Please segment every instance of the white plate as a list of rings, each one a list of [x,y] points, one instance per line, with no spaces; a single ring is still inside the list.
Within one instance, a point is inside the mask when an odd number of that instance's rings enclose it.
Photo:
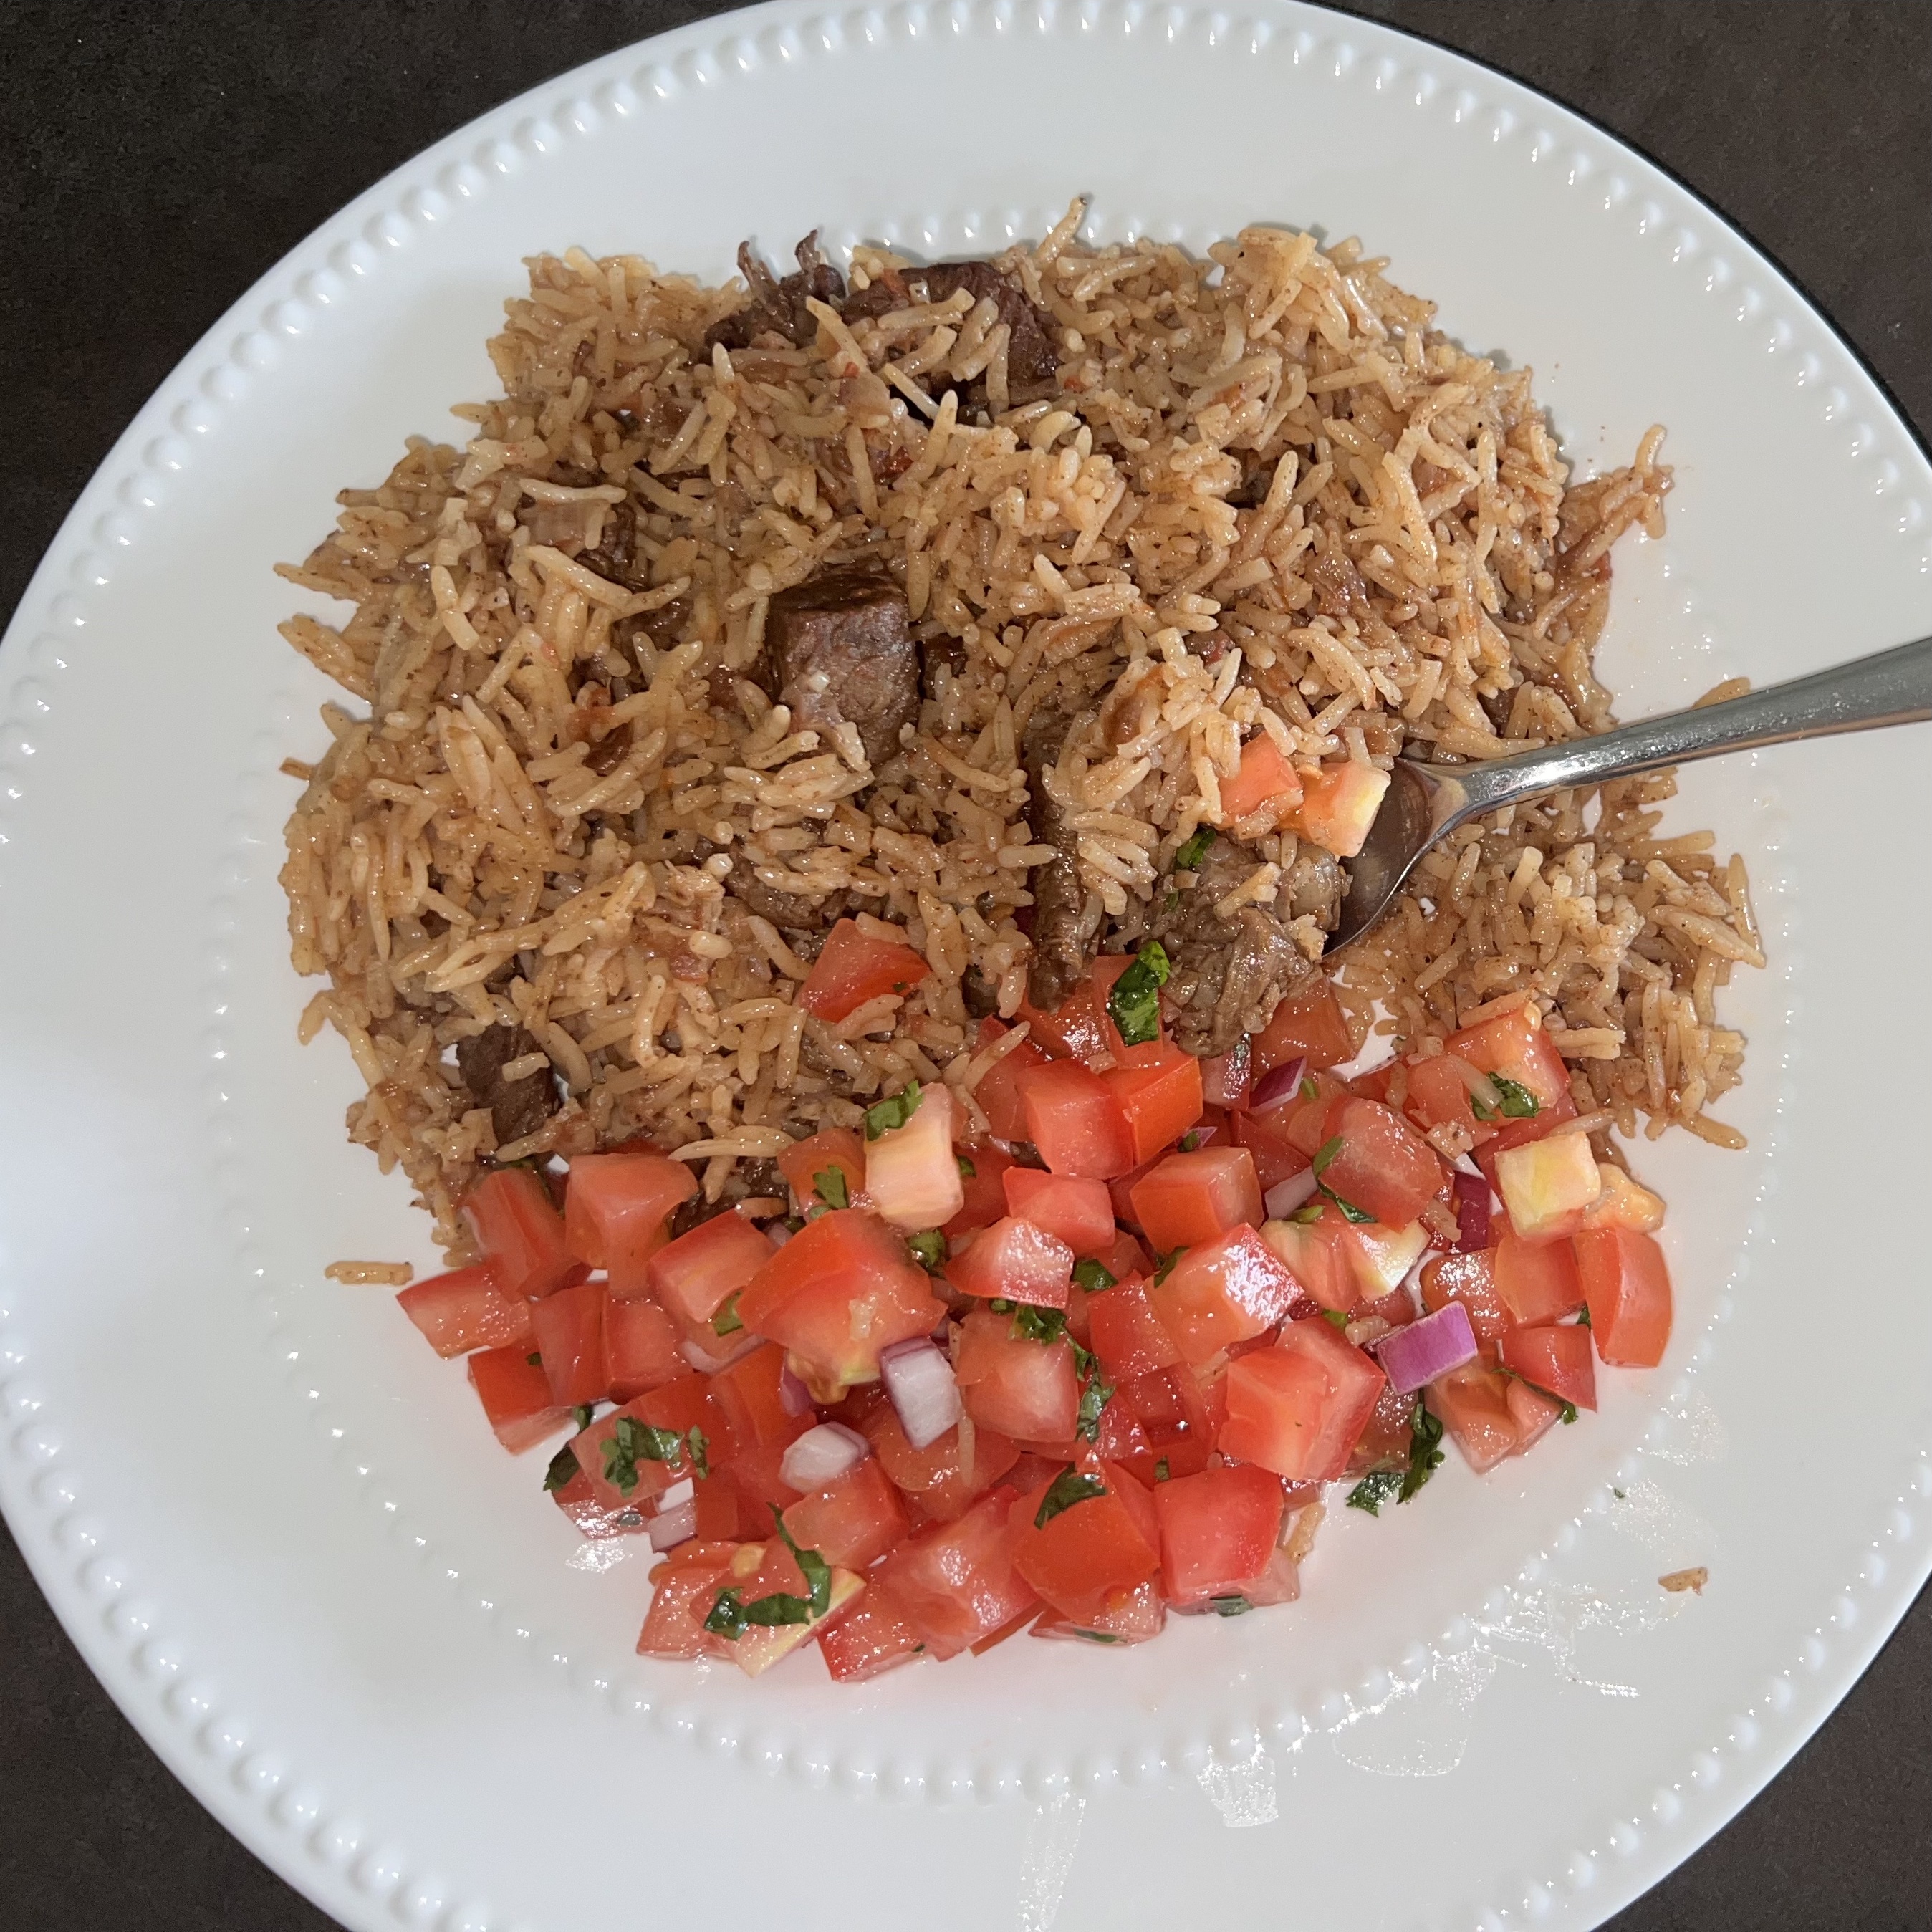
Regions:
[[[1360,235],[1466,343],[1529,362],[1574,457],[1609,464],[1661,419],[1678,472],[1667,542],[1622,551],[1607,673],[1629,713],[1679,704],[1729,673],[1768,680],[1932,629],[1928,467],[1855,358],[1768,263],[1681,188],[1593,128],[1496,75],[1364,22],[1285,5],[1240,19],[1190,8],[966,1],[830,16],[786,4],[704,23],[602,62],[484,118],[376,188],[276,268],[165,383],[90,486],[43,566],[0,657],[0,1083],[14,1100],[0,1126],[0,1494],[43,1587],[122,1707],[204,1803],[289,1880],[351,1925],[547,1928],[710,1918],[782,1914],[790,1924],[1088,1928],[1270,1922],[1324,1928],[1595,1924],[1682,1858],[1756,1791],[1827,1713],[1911,1599],[1932,1554],[1931,1312],[1904,1211],[1926,1154],[1927,1036],[1898,1024],[1932,947],[1919,853],[1862,835],[1932,823],[1924,734],[1843,740],[1697,771],[1677,817],[1747,852],[1774,962],[1727,997],[1753,1043],[1738,1156],[1676,1136],[1638,1156],[1667,1197],[1681,1314],[1662,1370],[1612,1376],[1603,1412],[1481,1483],[1454,1460],[1418,1505],[1326,1532],[1299,1606],[1097,1655],[1035,1643],[842,1692],[805,1664],[762,1682],[634,1659],[644,1562],[586,1568],[568,1526],[482,1430],[460,1374],[431,1360],[383,1294],[322,1280],[338,1255],[431,1258],[421,1220],[339,1130],[356,1082],[338,1045],[298,1050],[278,886],[284,754],[314,752],[323,687],[274,635],[292,596],[268,572],[328,527],[336,487],[380,478],[407,431],[454,434],[445,409],[490,388],[483,346],[527,252],[572,242],[721,276],[742,233],[776,254],[811,226],[940,256],[1041,232],[1079,189],[1099,232],[1206,240],[1253,218]],[[1712,1571],[1704,1598],[1666,1597],[1658,1574],[1694,1562]],[[1894,862],[1898,902],[1870,918]]]

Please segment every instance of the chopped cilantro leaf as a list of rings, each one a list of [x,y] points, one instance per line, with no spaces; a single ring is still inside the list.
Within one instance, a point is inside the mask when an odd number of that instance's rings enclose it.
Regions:
[[[1197,829],[1176,850],[1171,865],[1172,871],[1192,871],[1198,870],[1217,835],[1215,827],[1204,826]]]
[[[914,1079],[898,1094],[874,1104],[864,1112],[865,1136],[868,1141],[879,1140],[886,1132],[905,1126],[917,1108],[920,1096],[920,1083]]]
[[[1511,1119],[1531,1118],[1537,1117],[1541,1110],[1539,1101],[1526,1087],[1504,1076],[1492,1073],[1489,1077],[1502,1095],[1501,1113]]]
[[[833,1166],[813,1175],[813,1184],[821,1200],[830,1208],[842,1210],[850,1206],[850,1197],[847,1178],[842,1168]]]
[[[540,1368],[542,1365],[542,1359],[540,1353],[532,1352],[526,1356],[526,1365]]]
[[[947,1256],[945,1237],[939,1231],[929,1229],[913,1234],[908,1238],[908,1247],[914,1256],[928,1272],[936,1272],[944,1264]]]
[[[638,1480],[638,1463],[641,1460],[676,1465],[682,1460],[688,1445],[683,1434],[646,1424],[630,1416],[620,1416],[602,1446],[605,1478],[627,1497],[636,1489]]]
[[[1078,1504],[1108,1493],[1099,1475],[1082,1473],[1070,1468],[1062,1471],[1044,1493],[1034,1520],[1036,1528],[1043,1528],[1054,1517]]]
[[[1500,1371],[1504,1376],[1520,1382],[1527,1388],[1558,1407],[1562,1422],[1567,1425],[1576,1421],[1578,1412],[1576,1405],[1507,1366],[1500,1366]]]
[[[1322,1318],[1338,1330],[1346,1330],[1349,1318],[1345,1312],[1339,1310],[1325,1310],[1322,1311]]]
[[[1158,1264],[1151,1286],[1157,1286],[1164,1282],[1178,1261],[1186,1251],[1184,1245],[1175,1248],[1159,1258]]]
[[[1156,1483],[1171,1480],[1171,1470],[1168,1459],[1162,1457],[1156,1460],[1154,1467],[1154,1475]]]
[[[1323,1203],[1319,1201],[1311,1201],[1294,1210],[1289,1218],[1294,1222],[1301,1225],[1311,1225],[1321,1220],[1323,1211]]]
[[[554,1492],[564,1487],[580,1473],[580,1466],[573,1450],[567,1444],[559,1450],[549,1464],[543,1482],[543,1489],[547,1492]]]
[[[1397,1501],[1405,1503],[1412,1499],[1444,1460],[1444,1453],[1439,1447],[1444,1432],[1442,1421],[1430,1412],[1419,1394],[1413,1414],[1408,1468],[1402,1483]]]
[[[1108,998],[1108,1011],[1124,1043],[1130,1046],[1149,1043],[1158,1038],[1160,1029],[1160,990],[1169,977],[1171,962],[1159,941],[1150,941],[1138,952],[1132,963],[1119,977]]]
[[[775,1506],[771,1506],[778,1534],[797,1562],[808,1586],[810,1612],[814,1616],[823,1616],[830,1606],[830,1568],[818,1550],[801,1550],[784,1521],[781,1511]]]
[[[701,1428],[694,1426],[688,1432],[687,1441],[694,1468],[698,1476],[708,1479],[711,1473],[708,1457],[709,1439]]]
[[[1201,1144],[1198,1130],[1190,1130],[1178,1142],[1178,1150],[1184,1152],[1196,1151]]]
[[[1089,1258],[1077,1261],[1072,1271],[1072,1282],[1089,1294],[1101,1292],[1117,1285],[1117,1278],[1097,1260]]]
[[[1347,1507],[1361,1509],[1372,1516],[1378,1516],[1381,1505],[1396,1497],[1404,1478],[1400,1470],[1381,1469],[1371,1472],[1352,1489],[1346,1498]]]
[[[722,1588],[702,1626],[705,1630],[734,1641],[742,1635],[746,1622],[739,1589],[734,1587]]]
[[[734,1291],[714,1315],[712,1324],[714,1334],[721,1337],[742,1330],[745,1324],[737,1312],[737,1304],[740,1291]]]
[[[1590,1312],[1586,1303],[1580,1310],[1576,1318],[1576,1324],[1588,1328],[1592,1327]]]
[[[976,1170],[974,1162],[965,1155],[958,1155],[956,1160],[958,1172],[963,1178],[971,1179],[976,1177]]]
[[[1320,1089],[1318,1083],[1312,1075],[1304,1074],[1298,1089],[1300,1099],[1304,1102],[1312,1103],[1320,1097]]]
[[[585,1403],[573,1406],[572,1414],[575,1429],[580,1432],[588,1426],[594,1415],[595,1403]]]
[[[1324,1142],[1314,1156],[1311,1164],[1313,1172],[1318,1178],[1340,1152],[1343,1142],[1342,1137],[1337,1134]]]
[[[1072,1628],[1070,1634],[1088,1641],[1102,1644],[1118,1644],[1123,1641],[1118,1635],[1084,1628]]]
[[[1490,1106],[1479,1096],[1472,1093],[1469,1096],[1469,1103],[1474,1118],[1478,1122],[1485,1123],[1493,1122],[1498,1117],[1498,1109]]]
[[[1012,1304],[1013,1316],[1012,1333],[1016,1338],[1030,1340],[1048,1344],[1061,1338],[1066,1330],[1066,1316],[1064,1310],[1040,1307],[1029,1304]]]
[[[1234,1593],[1212,1597],[1208,1600],[1208,1607],[1216,1615],[1226,1618],[1244,1614],[1253,1609],[1254,1604],[1243,1594]]]
[[[1084,1378],[1076,1421],[1076,1433],[1089,1443],[1097,1441],[1102,1413],[1114,1394],[1114,1385],[1102,1378],[1094,1358],[1090,1356],[1081,1365]]]

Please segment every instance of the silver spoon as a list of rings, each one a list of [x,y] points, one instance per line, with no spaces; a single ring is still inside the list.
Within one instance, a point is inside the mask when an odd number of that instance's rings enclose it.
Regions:
[[[1359,938],[1382,918],[1419,859],[1437,842],[1467,820],[1564,788],[1597,784],[1722,754],[1788,742],[1932,718],[1932,637],[1720,703],[1628,724],[1595,736],[1561,742],[1492,761],[1453,766],[1397,760],[1390,784],[1358,856],[1348,863],[1350,881],[1328,950],[1334,952]]]

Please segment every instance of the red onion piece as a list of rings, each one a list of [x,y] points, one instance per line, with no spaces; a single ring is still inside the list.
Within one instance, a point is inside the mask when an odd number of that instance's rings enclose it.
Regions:
[[[1478,1352],[1478,1343],[1466,1310],[1460,1301],[1450,1301],[1441,1309],[1388,1334],[1375,1346],[1373,1352],[1396,1394],[1411,1394],[1441,1376],[1475,1358]]]
[[[1261,1112],[1285,1104],[1295,1098],[1306,1070],[1306,1058],[1302,1055],[1262,1075],[1253,1086],[1247,1102],[1250,1112]]]
[[[782,1365],[778,1385],[780,1402],[788,1414],[795,1418],[812,1414],[814,1406],[807,1387],[791,1367],[788,1360]]]
[[[708,1348],[694,1340],[686,1339],[679,1343],[680,1352],[692,1367],[705,1374],[715,1374],[760,1345],[761,1338],[746,1330],[728,1338],[721,1338],[715,1348]]]
[[[695,1537],[697,1528],[696,1504],[694,1497],[668,1510],[662,1510],[650,1520],[646,1531],[653,1551],[663,1553]]]
[[[880,1366],[886,1391],[910,1444],[915,1448],[924,1448],[958,1423],[963,1410],[952,1365],[946,1354],[930,1340],[916,1337],[892,1345],[880,1353]]]
[[[1265,1211],[1270,1220],[1286,1220],[1314,1196],[1318,1185],[1318,1179],[1311,1166],[1268,1189],[1264,1198]]]
[[[793,1232],[782,1219],[770,1222],[764,1230],[766,1240],[775,1250],[781,1248],[793,1238]]]
[[[1490,1245],[1491,1191],[1488,1181],[1479,1175],[1472,1175],[1457,1171],[1454,1176],[1455,1198],[1459,1228],[1458,1250],[1474,1252]]]
[[[780,1466],[780,1477],[787,1485],[806,1494],[820,1490],[848,1472],[870,1453],[870,1444],[863,1436],[843,1424],[823,1422],[797,1437],[785,1450]]]
[[[1252,1054],[1250,1036],[1244,1034],[1228,1054],[1201,1062],[1204,1097],[1208,1105],[1238,1108],[1246,1104],[1252,1084]]]
[[[688,1477],[672,1484],[656,1498],[656,1513],[676,1509],[694,1498],[694,1480]]]

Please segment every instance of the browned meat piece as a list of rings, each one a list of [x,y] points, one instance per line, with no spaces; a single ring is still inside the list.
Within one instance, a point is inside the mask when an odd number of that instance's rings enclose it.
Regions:
[[[962,976],[961,988],[963,1002],[969,1017],[980,1020],[998,1013],[998,988],[976,964],[969,964]]]
[[[1071,722],[1063,712],[1035,711],[1022,734],[1022,758],[1029,782],[1028,818],[1034,842],[1053,846],[1056,856],[1033,871],[1029,884],[1035,900],[1030,933],[1033,954],[1028,971],[1028,999],[1041,1011],[1054,1011],[1088,974],[1097,945],[1098,927],[1085,919],[1085,893],[1078,874],[1076,838],[1047,789],[1044,775],[1056,764]]]
[[[456,1052],[459,1073],[476,1104],[490,1107],[497,1144],[502,1146],[536,1132],[560,1106],[555,1082],[548,1065],[517,1080],[505,1082],[501,1070],[510,1062],[541,1050],[531,1035],[522,1028],[499,1024],[457,1042]]]
[[[1034,304],[1018,282],[982,259],[902,268],[897,277],[905,293],[880,281],[848,297],[844,311],[848,319],[880,314],[895,308],[944,302],[963,287],[975,302],[991,296],[1010,332],[1007,354],[1009,388],[1015,399],[1050,382],[1058,372],[1058,359],[1053,319]],[[976,378],[964,388],[975,405],[984,401],[983,378]],[[934,376],[935,394],[949,386],[944,377]]]
[[[824,730],[843,722],[855,725],[867,758],[875,772],[899,750],[900,729],[919,717],[920,669],[918,646],[911,633],[904,592],[884,572],[854,569],[826,573],[772,597],[766,625],[766,662],[745,674],[791,708],[795,726]]]
[[[727,890],[752,913],[783,930],[818,932],[828,928],[846,911],[848,894],[837,891],[818,900],[766,884],[742,860],[730,876]]]
[[[585,760],[586,768],[600,776],[608,776],[622,762],[632,744],[632,726],[627,720],[609,731],[591,746]]]
[[[815,338],[818,324],[806,304],[813,298],[837,308],[845,297],[843,278],[819,255],[815,230],[797,244],[798,272],[776,280],[765,264],[752,253],[748,242],[740,244],[736,259],[752,295],[748,305],[713,325],[704,338],[706,351],[720,342],[730,351],[748,348],[762,334],[776,333],[796,347],[808,347]]]
[[[1323,614],[1336,618],[1353,617],[1359,625],[1366,626],[1374,615],[1366,582],[1352,559],[1337,548],[1316,558],[1308,567],[1306,574],[1316,586],[1318,605]]]
[[[1291,913],[1279,898],[1272,907],[1241,906],[1230,919],[1216,914],[1215,904],[1236,888],[1261,861],[1251,848],[1223,837],[1211,844],[1190,889],[1182,884],[1155,916],[1153,935],[1168,953],[1172,968],[1162,1004],[1175,1045],[1200,1058],[1216,1058],[1230,1051],[1242,1034],[1264,1029],[1281,1000],[1299,989],[1315,970],[1286,928]]]
[[[1233,507],[1252,509],[1260,507],[1265,500],[1280,458],[1266,457],[1252,450],[1232,451],[1243,466],[1240,478],[1227,493],[1225,501]]]
[[[788,1199],[788,1184],[775,1160],[756,1157],[740,1162],[727,1183],[723,1196],[716,1202],[706,1201],[701,1192],[680,1204],[672,1214],[668,1226],[668,1235],[674,1240],[706,1222],[734,1210],[739,1202],[754,1198]]]
[[[609,580],[634,591],[648,588],[649,574],[637,555],[635,512],[632,504],[621,503],[611,506],[604,519],[598,548],[580,552],[578,560],[584,566]]]
[[[1348,883],[1339,860],[1325,850],[1305,840],[1300,844],[1296,858],[1281,880],[1277,905],[1286,901],[1291,918],[1313,914],[1324,932],[1333,931],[1337,922],[1340,905]]]

